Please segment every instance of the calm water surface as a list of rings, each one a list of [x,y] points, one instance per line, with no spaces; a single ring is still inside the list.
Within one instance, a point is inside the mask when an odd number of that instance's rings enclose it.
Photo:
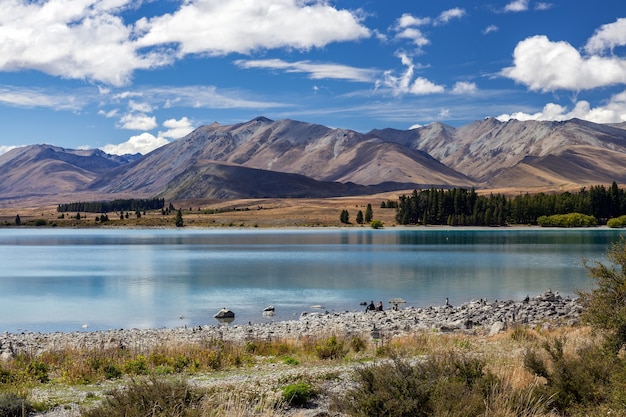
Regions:
[[[387,301],[394,297],[402,297],[412,306],[442,305],[446,297],[458,304],[474,299],[518,299],[550,290],[573,296],[576,289],[588,289],[591,283],[582,264],[583,258],[605,261],[606,248],[624,232],[606,229],[584,230],[454,229],[438,230],[419,228],[396,230],[136,230],[0,229],[0,331],[80,331],[86,324],[88,329],[171,327],[186,325],[217,324],[213,316],[223,306],[236,312],[235,324],[297,318],[304,311],[320,311],[311,307],[322,305],[324,311],[360,310],[360,301]],[[262,316],[263,307],[275,305],[276,313],[272,319]]]

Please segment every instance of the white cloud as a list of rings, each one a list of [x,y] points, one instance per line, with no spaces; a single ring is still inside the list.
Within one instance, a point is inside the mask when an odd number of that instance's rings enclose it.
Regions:
[[[43,89],[35,88],[28,88],[5,85],[0,85],[0,104],[18,107],[35,108],[39,107],[60,110],[78,110],[82,108],[90,98],[90,90],[86,89],[81,90],[80,92],[67,93],[56,91],[47,91]]]
[[[428,17],[423,18],[415,17],[408,13],[404,13],[396,22],[398,28],[404,28],[408,27],[417,26],[427,25],[431,23],[431,19]]]
[[[626,45],[626,18],[621,18],[612,23],[603,25],[602,25],[587,42],[584,48],[587,53],[592,54],[600,54],[608,50],[612,52],[615,47]]]
[[[498,26],[494,25],[489,25],[489,26],[485,28],[482,32],[482,34],[486,35],[487,34],[496,32],[499,30]]]
[[[397,55],[401,60],[402,64],[407,67],[404,73],[399,76],[394,75],[393,71],[384,71],[382,80],[377,80],[376,85],[377,88],[383,87],[391,90],[393,96],[398,96],[407,94],[422,95],[444,92],[445,87],[434,83],[423,77],[419,77],[413,80],[413,78],[416,66],[408,55],[401,53]]]
[[[137,22],[136,29],[139,36],[137,46],[144,47],[164,45],[177,43],[179,56],[204,53],[211,55],[225,55],[233,52],[247,54],[256,50],[279,48],[293,48],[305,50],[316,47],[322,47],[332,42],[351,41],[371,36],[370,31],[360,23],[360,17],[346,10],[339,10],[330,6],[327,1],[317,0],[304,1],[294,0],[278,0],[261,2],[246,0],[188,0],[176,12],[148,19],[144,18]]]
[[[396,34],[396,39],[407,39],[411,40],[414,44],[420,48],[429,44],[430,42],[419,29],[415,28],[405,28]]]
[[[138,135],[130,137],[128,141],[116,145],[112,144],[108,144],[100,148],[103,151],[107,153],[116,155],[133,154],[139,153],[144,154],[148,153],[156,149],[169,143],[167,140],[162,137],[157,137],[147,132],[145,132]]]
[[[7,0],[2,3],[3,12],[0,16],[0,58],[0,70],[6,71],[37,70],[51,75],[65,78],[97,80],[112,85],[122,85],[129,82],[133,71],[137,69],[148,69],[164,65],[172,61],[165,55],[153,52],[138,54],[137,49],[131,40],[132,31],[118,14],[133,2],[129,0],[110,1],[86,0],[81,1],[69,0],[51,0],[44,2],[35,2],[15,0]]]
[[[574,108],[570,110],[566,107],[552,103],[547,103],[541,111],[531,114],[523,112],[518,112],[510,114],[502,114],[496,118],[502,121],[507,121],[512,119],[525,120],[561,121],[576,118],[591,121],[597,123],[615,123],[626,122],[626,91],[614,95],[605,105],[592,108],[588,102],[584,100],[579,101],[575,104]]]
[[[520,12],[528,10],[528,5],[529,1],[527,0],[514,0],[506,5],[504,8],[505,13],[506,12]]]
[[[466,11],[463,9],[457,7],[457,8],[450,9],[443,12],[439,15],[435,21],[435,24],[444,24],[448,23],[452,19],[460,19],[466,15]]]
[[[422,77],[418,77],[413,83],[410,87],[409,92],[416,95],[424,95],[436,93],[442,93],[445,88],[430,81]]]
[[[129,109],[134,112],[147,113],[149,113],[153,111],[153,107],[149,104],[144,102],[137,102],[131,99],[128,103]]]
[[[18,148],[18,146],[4,145],[0,145],[0,155],[1,155],[10,151],[13,149]]]
[[[416,124],[411,125],[408,129],[408,130],[412,130],[417,129],[421,127],[423,127],[423,125],[419,124],[416,123]]]
[[[175,12],[127,23],[121,15],[126,9],[142,7],[139,0],[49,0],[45,1],[3,0],[0,20],[0,71],[36,70],[55,76],[71,79],[83,79],[118,86],[129,84],[134,71],[140,69],[152,69],[168,65],[188,54],[225,55],[231,53],[246,53],[261,49],[284,48],[307,49],[324,46],[333,42],[351,41],[371,36],[370,31],[361,24],[361,17],[350,11],[333,8],[325,0],[275,0],[271,2],[257,2],[246,0],[186,0]]]
[[[308,73],[311,79],[340,79],[358,82],[373,82],[380,71],[376,70],[358,68],[336,64],[330,64],[314,63],[307,61],[288,62],[278,59],[269,59],[265,60],[238,60],[234,62],[239,67],[248,69],[252,68],[273,69],[282,70],[286,72],[301,73]]]
[[[594,88],[626,83],[626,60],[615,56],[605,57],[594,55],[583,57],[578,50],[566,42],[552,42],[545,36],[533,36],[518,43],[514,51],[514,66],[503,69],[501,74],[527,86],[532,90],[550,91],[563,90],[579,91]]]
[[[169,129],[165,131],[159,131],[158,136],[163,138],[176,139],[183,137],[190,133],[194,129],[193,124],[187,117],[182,117],[180,120],[172,119],[165,120],[162,125]]]
[[[157,127],[156,117],[140,113],[139,114],[131,113],[132,114],[127,114],[122,117],[117,125],[120,128],[132,130],[151,130]]]
[[[452,89],[452,93],[454,94],[465,95],[473,94],[477,92],[478,90],[476,84],[472,82],[465,82],[461,81],[463,82],[456,82]]]
[[[555,6],[551,3],[539,2],[534,5],[535,10],[541,11],[548,10],[554,7]]]
[[[161,125],[168,130],[158,132],[157,136],[150,133],[146,132],[130,137],[128,141],[118,144],[108,144],[99,149],[110,154],[120,155],[129,154],[134,154],[138,153],[145,154],[169,143],[168,139],[178,139],[187,135],[193,130],[193,123],[185,116],[180,119],[168,119]]]
[[[98,113],[98,114],[108,118],[116,117],[118,115],[119,111],[118,109],[113,109],[109,111],[100,110]]]

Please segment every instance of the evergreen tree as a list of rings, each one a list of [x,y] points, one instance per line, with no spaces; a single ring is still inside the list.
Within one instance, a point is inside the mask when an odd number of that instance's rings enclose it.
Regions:
[[[362,224],[364,223],[364,219],[363,212],[360,210],[359,210],[356,216],[356,221],[358,224]]]
[[[348,224],[349,222],[349,214],[347,210],[345,209],[344,209],[341,211],[340,218],[341,223]]]
[[[373,218],[373,213],[371,204],[368,204],[366,208],[364,220],[366,223],[370,223]]]
[[[15,222],[15,224],[19,226],[20,224],[21,226],[21,219],[19,215],[20,214],[16,215]]]
[[[180,209],[176,212],[175,223],[176,227],[183,227],[184,225],[184,223],[182,213]]]

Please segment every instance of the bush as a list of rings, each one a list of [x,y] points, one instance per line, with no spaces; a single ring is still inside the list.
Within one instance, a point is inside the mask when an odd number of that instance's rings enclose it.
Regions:
[[[600,262],[590,264],[585,259],[584,264],[590,277],[594,280],[596,285],[594,289],[588,292],[582,291],[577,292],[583,307],[582,319],[597,330],[603,331],[607,336],[610,349],[617,353],[626,343],[626,293],[626,239],[622,238],[619,242],[613,244],[606,255],[612,265],[608,266]]]
[[[372,220],[370,224],[370,227],[374,229],[378,229],[383,228],[384,225],[382,221],[378,220]]]
[[[624,215],[617,218],[613,218],[608,220],[607,225],[608,227],[613,228],[622,228],[626,227],[626,215]]]
[[[193,417],[202,415],[199,410],[202,396],[191,388],[185,381],[167,382],[152,378],[147,380],[132,381],[127,388],[114,391],[109,398],[105,399],[101,405],[84,413],[83,417]]]
[[[567,214],[559,214],[548,216],[540,216],[537,220],[538,225],[542,227],[592,227],[597,226],[597,219],[593,216],[577,213],[571,213]]]
[[[347,349],[343,346],[346,344],[342,341],[338,341],[337,336],[332,336],[323,343],[315,345],[315,350],[316,354],[319,359],[340,359],[344,358],[347,353]]]
[[[301,406],[305,404],[312,398],[316,395],[315,390],[313,386],[307,383],[300,382],[298,383],[292,384],[285,386],[282,390],[282,396],[284,401],[288,404],[294,406]]]
[[[0,392],[0,416],[5,417],[21,417],[32,411],[32,406],[24,399],[13,393],[7,392]]]
[[[413,417],[450,416],[468,416],[481,415],[485,412],[488,396],[500,382],[492,375],[483,371],[484,364],[481,360],[455,354],[446,353],[413,364],[401,359],[396,359],[391,363],[387,362],[376,365],[358,368],[356,375],[356,387],[348,390],[343,396],[333,398],[333,407],[352,416],[409,416]]]
[[[29,363],[27,368],[28,374],[36,380],[42,383],[46,383],[49,381],[49,377],[48,372],[49,372],[48,365],[41,361],[33,361]]]

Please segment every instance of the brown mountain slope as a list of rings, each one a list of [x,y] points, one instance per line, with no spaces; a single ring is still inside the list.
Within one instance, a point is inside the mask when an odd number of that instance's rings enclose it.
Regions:
[[[70,150],[49,145],[32,145],[14,149],[0,156],[0,195],[4,198],[11,198],[38,195],[55,194],[71,192],[83,189],[100,174],[128,162],[126,158],[108,155],[99,150]]]
[[[158,149],[125,167],[120,167],[101,176],[91,184],[90,189],[101,192],[123,192],[135,190],[157,194],[174,192],[171,182],[176,178],[186,178],[185,185],[202,170],[198,166],[209,161],[277,172],[303,175],[317,181],[351,183],[367,186],[382,184],[383,189],[394,190],[401,184],[405,187],[458,185],[467,186],[473,184],[471,180],[440,163],[422,151],[409,149],[396,143],[385,142],[377,138],[368,138],[356,132],[288,120],[274,121],[264,118],[257,118],[247,123],[225,126],[216,123],[198,128],[186,137]],[[199,179],[194,185],[199,189],[204,189],[207,195],[213,195],[220,190],[208,190],[206,185]],[[296,185],[289,182],[288,177],[283,177],[283,192]],[[239,178],[235,177],[228,179],[222,177],[219,182],[224,186],[227,181],[238,182]],[[193,195],[201,192],[188,190]],[[228,170],[234,175],[240,171]],[[254,187],[254,183],[250,183],[249,188]]]
[[[411,131],[392,131],[388,130],[374,131],[370,134],[427,152],[444,164],[476,180],[481,187],[509,186],[518,187],[551,186],[571,183],[578,184],[626,182],[626,173],[623,167],[626,160],[626,131],[615,126],[597,124],[575,119],[563,122],[517,121],[501,122],[490,117],[455,129],[441,124],[434,124]]]

